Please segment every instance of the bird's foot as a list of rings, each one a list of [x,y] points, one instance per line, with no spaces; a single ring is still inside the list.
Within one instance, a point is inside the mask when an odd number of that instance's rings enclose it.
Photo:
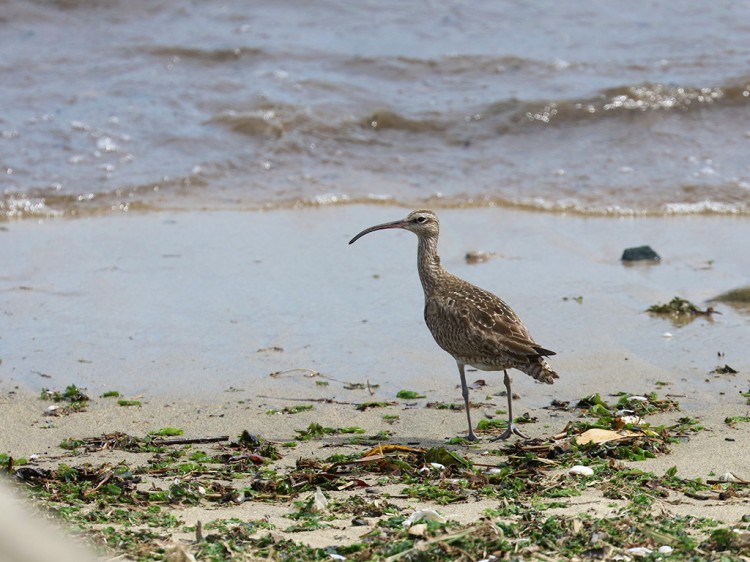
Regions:
[[[490,439],[490,441],[494,441],[503,440],[507,439],[513,435],[516,435],[523,439],[530,439],[530,437],[520,431],[515,424],[511,422],[510,424],[503,433],[497,436]]]
[[[469,434],[465,437],[463,438],[465,439],[472,442],[478,441],[478,438],[474,433],[472,429],[470,429]]]

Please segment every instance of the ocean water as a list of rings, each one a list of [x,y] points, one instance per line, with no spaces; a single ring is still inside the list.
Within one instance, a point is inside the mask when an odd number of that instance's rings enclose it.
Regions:
[[[620,2],[598,0],[517,2],[359,0],[355,2],[116,0],[6,0],[1,3],[0,215],[1,219],[117,213],[142,209],[268,209],[365,203],[446,208],[500,206],[600,215],[750,214],[750,71],[747,46],[750,39],[750,3],[742,1]]]

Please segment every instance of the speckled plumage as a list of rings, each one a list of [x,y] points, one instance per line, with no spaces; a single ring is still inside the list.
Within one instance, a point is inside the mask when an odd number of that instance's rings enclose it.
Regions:
[[[433,293],[425,296],[424,318],[437,344],[454,357],[456,361],[483,370],[491,371],[517,368],[541,382],[552,384],[556,376],[543,357],[555,354],[536,344],[513,310],[497,296],[445,272],[444,283]]]
[[[351,240],[350,244],[369,232],[392,228],[400,228],[412,231],[418,236],[418,270],[425,297],[424,319],[437,344],[455,358],[458,365],[469,426],[469,439],[475,440],[470,417],[468,391],[464,371],[465,364],[486,371],[506,371],[504,380],[508,396],[509,427],[499,438],[506,438],[513,434],[522,435],[513,424],[510,382],[506,369],[515,368],[544,383],[551,384],[558,376],[544,358],[556,354],[538,345],[513,310],[500,298],[453,275],[442,267],[437,251],[439,232],[439,221],[434,212],[429,210],[418,210],[410,213],[405,219],[375,226],[364,230]]]

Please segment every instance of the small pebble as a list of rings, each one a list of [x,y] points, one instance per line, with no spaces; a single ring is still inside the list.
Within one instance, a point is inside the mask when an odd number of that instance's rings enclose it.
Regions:
[[[426,533],[427,529],[427,524],[423,523],[419,523],[409,527],[408,534],[415,537],[424,537]]]
[[[466,253],[465,259],[468,264],[474,264],[483,262],[487,261],[492,258],[494,254],[489,252],[479,251],[470,251]]]

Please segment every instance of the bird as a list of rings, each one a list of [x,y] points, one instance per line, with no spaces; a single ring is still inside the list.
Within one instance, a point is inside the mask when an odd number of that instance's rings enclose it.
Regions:
[[[389,229],[403,229],[413,233],[418,237],[417,267],[425,298],[424,319],[436,343],[456,360],[469,429],[467,440],[476,441],[471,419],[469,393],[465,373],[466,365],[484,371],[503,371],[508,407],[508,425],[504,432],[491,440],[506,439],[514,435],[528,439],[516,426],[513,420],[511,382],[508,370],[515,368],[543,383],[552,384],[559,376],[545,359],[557,353],[537,344],[515,312],[499,297],[450,273],[442,266],[438,253],[439,221],[435,212],[427,209],[413,210],[403,219],[376,225],[363,230],[350,240],[350,245],[368,233]]]

